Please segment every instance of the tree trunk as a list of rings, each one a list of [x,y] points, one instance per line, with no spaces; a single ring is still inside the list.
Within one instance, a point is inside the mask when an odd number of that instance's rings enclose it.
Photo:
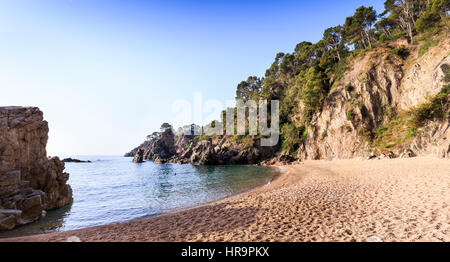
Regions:
[[[371,38],[368,32],[369,31],[364,30],[364,32],[367,38],[370,50],[372,47]]]
[[[409,22],[408,25],[408,31],[410,39],[410,44],[413,45],[414,43],[413,35],[412,26]]]
[[[363,33],[361,31],[360,35],[361,39],[360,41],[361,41],[365,50],[367,47],[366,43],[365,42]]]

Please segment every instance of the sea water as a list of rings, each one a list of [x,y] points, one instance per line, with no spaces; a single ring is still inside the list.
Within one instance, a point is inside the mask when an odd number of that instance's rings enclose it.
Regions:
[[[116,156],[71,156],[74,158],[93,161],[89,163],[66,163],[66,170],[70,175],[69,183],[73,190],[74,204],[52,211],[48,211],[46,216],[31,224],[22,226],[10,231],[0,232],[0,237],[11,237],[70,230],[122,222],[147,217],[162,215],[178,209],[192,207],[231,196],[269,183],[279,171],[273,168],[257,166],[200,166],[169,164],[157,165],[150,161],[138,164],[132,162],[132,158],[128,158]]]

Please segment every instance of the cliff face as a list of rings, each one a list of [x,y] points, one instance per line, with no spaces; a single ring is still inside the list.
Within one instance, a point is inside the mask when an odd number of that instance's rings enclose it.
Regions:
[[[175,156],[176,152],[175,143],[175,136],[172,129],[167,129],[159,136],[152,141],[146,149],[144,155],[144,160],[151,160],[157,163],[163,163],[168,162],[171,158]]]
[[[202,141],[187,143],[186,144],[178,143],[182,145],[179,149],[179,154],[177,160],[174,162],[183,163],[188,163],[196,165],[223,165],[230,164],[234,165],[241,164],[258,164],[272,158],[276,155],[278,147],[261,147],[259,139],[245,138],[242,140],[236,139],[236,137],[231,137],[225,136],[223,137],[213,137]],[[180,136],[178,140],[184,140]]]
[[[247,138],[243,139],[236,139],[236,137],[211,137],[202,141],[199,136],[186,136],[183,134],[174,135],[172,131],[168,130],[153,140],[145,142],[124,156],[134,156],[134,162],[140,162],[143,160],[149,160],[158,164],[165,163],[171,163],[201,165],[215,165],[238,164],[257,164],[272,159],[277,153],[279,147],[261,147],[258,139]]]
[[[280,147],[266,148],[259,147],[258,139],[231,137],[186,137],[180,134],[175,141],[176,154],[169,157],[158,157],[161,150],[154,151],[155,142],[147,142],[128,154],[133,156],[139,148],[144,148],[148,152],[146,159],[153,160],[157,158],[159,163],[164,162],[189,163],[198,165],[229,164],[273,164],[277,162],[289,162],[297,160],[340,159],[388,157],[409,157],[419,155],[428,155],[446,158],[450,157],[449,89],[450,67],[450,39],[447,32],[436,45],[420,56],[419,53],[420,45],[412,46],[400,39],[363,52],[351,59],[346,71],[330,90],[306,127],[306,132],[297,135],[303,140],[295,154],[286,155]],[[301,100],[297,100],[290,116],[291,121],[303,121],[302,113],[305,107]],[[436,114],[436,105],[430,104],[431,99],[438,95],[442,98],[438,101],[445,104],[438,107],[442,114],[439,118],[430,116]],[[418,126],[412,123],[416,114],[422,115],[426,120]],[[166,147],[172,147],[172,137]],[[418,108],[422,108],[423,112],[417,113]],[[298,127],[303,123],[294,123]]]
[[[379,48],[354,61],[349,70],[342,78],[339,85],[332,88],[325,100],[322,109],[315,115],[309,128],[307,138],[298,155],[299,159],[345,159],[359,157],[367,157],[373,154],[390,154],[394,156],[399,156],[406,150],[412,150],[417,154],[424,154],[442,157],[449,157],[450,149],[450,132],[448,114],[446,118],[434,121],[428,121],[415,136],[407,137],[402,137],[403,128],[407,128],[399,124],[402,117],[415,107],[426,102],[428,98],[438,94],[446,83],[443,70],[445,64],[450,64],[450,39],[446,38],[422,57],[418,57],[417,50],[413,49],[406,59],[392,52],[393,48]],[[381,128],[391,128],[393,138],[385,144],[376,146],[367,139],[367,134],[371,133],[380,136]]]
[[[56,157],[48,158],[46,154],[46,146],[48,138],[48,123],[43,120],[43,113],[37,108],[11,107],[0,107],[0,230],[11,229],[18,225],[29,223],[40,218],[44,210],[54,209],[67,205],[73,201],[71,187],[66,183],[69,178],[69,174],[63,172],[65,164]]]

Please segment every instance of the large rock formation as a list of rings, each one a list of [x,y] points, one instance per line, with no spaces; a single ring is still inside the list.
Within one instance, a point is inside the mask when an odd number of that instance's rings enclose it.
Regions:
[[[166,128],[160,133],[156,132],[149,138],[140,145],[124,155],[126,157],[134,157],[133,161],[138,163],[146,160],[150,160],[156,163],[164,163],[172,161],[173,163],[173,159],[177,154],[177,146],[175,140],[175,136],[173,132],[172,128]]]
[[[151,141],[150,145],[146,148],[144,156],[144,160],[151,160],[157,163],[165,163],[169,161],[173,157],[176,155],[175,140],[175,136],[171,128],[168,128],[161,133],[161,134]]]
[[[450,150],[450,126],[448,118],[438,121],[430,121],[422,129],[420,135],[408,139],[400,137],[406,141],[401,143],[381,145],[381,149],[370,144],[364,134],[368,132],[377,132],[377,128],[391,123],[393,113],[399,115],[427,101],[429,97],[438,94],[445,84],[444,78],[443,65],[450,64],[450,57],[448,53],[450,49],[450,38],[444,38],[441,42],[422,57],[418,57],[416,49],[412,49],[410,56],[406,59],[392,52],[395,47],[378,48],[357,59],[349,66],[349,71],[340,79],[340,85],[333,87],[325,100],[321,110],[313,117],[313,123],[309,126],[307,138],[299,153],[298,157],[303,160],[310,159],[346,159],[360,157],[366,158],[375,151],[380,154],[392,151],[397,157],[406,150],[412,150],[419,155],[431,155],[439,157],[448,157]],[[402,131],[397,129],[396,133],[400,136]]]
[[[137,148],[145,148],[148,159],[160,163],[165,162],[188,163],[199,165],[232,164],[252,164],[286,162],[300,160],[337,159],[395,157],[407,157],[425,155],[450,158],[450,125],[448,101],[450,97],[448,90],[450,75],[450,39],[447,32],[426,53],[419,55],[420,46],[409,45],[407,41],[400,40],[381,44],[377,47],[363,52],[351,59],[346,71],[338,80],[329,80],[334,83],[318,108],[302,134],[300,145],[294,152],[287,152],[280,150],[280,145],[270,148],[259,147],[259,140],[246,137],[188,137],[178,134],[175,144],[176,154],[172,155],[173,138],[164,143],[164,148],[170,148],[170,157],[161,157],[154,141],[148,141]],[[420,126],[413,124],[416,109],[428,103],[439,94],[448,96],[442,108],[442,118],[429,117]],[[303,113],[305,108],[302,100],[294,100],[296,109],[291,112],[290,119],[296,127],[304,125]],[[134,155],[137,149],[129,153]]]
[[[189,135],[179,133],[175,136],[171,130],[168,130],[152,140],[145,142],[124,156],[133,156],[138,159],[144,151],[144,159],[152,161],[156,163],[175,163],[182,164],[205,165],[245,164],[258,164],[274,157],[277,153],[279,147],[261,147],[259,139],[248,138],[242,139],[236,139],[235,137],[223,136],[224,137],[214,136],[202,141],[201,136]]]
[[[46,146],[48,138],[48,123],[43,120],[43,114],[38,108],[10,107],[0,107],[0,230],[12,229],[16,226],[32,222],[40,218],[44,210],[49,210],[65,206],[73,201],[71,187],[66,183],[70,175],[64,172],[64,163],[56,157],[48,158],[46,152]]]
[[[277,147],[260,147],[260,139],[255,139],[248,137],[242,140],[237,140],[232,137],[224,136],[222,137],[213,137],[209,139],[188,144],[187,148],[183,152],[178,158],[178,162],[184,163],[188,163],[196,165],[223,165],[230,164],[234,165],[243,164],[259,164],[262,162],[275,157],[279,148]]]
[[[138,149],[134,157],[133,162],[136,163],[140,163],[144,162],[144,150],[145,149],[141,148],[139,149]]]

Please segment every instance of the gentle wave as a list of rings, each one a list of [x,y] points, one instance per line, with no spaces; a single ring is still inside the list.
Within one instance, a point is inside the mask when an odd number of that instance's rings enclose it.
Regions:
[[[132,163],[131,158],[104,156],[89,156],[87,157],[72,157],[83,160],[91,160],[93,163],[66,163],[66,170],[70,175],[69,183],[72,187],[75,202],[71,205],[57,210],[47,212],[46,216],[34,223],[20,227],[11,231],[0,233],[0,237],[8,237],[77,229],[126,221],[140,218],[160,215],[178,209],[186,208],[225,198],[261,186],[269,184],[277,173],[283,170],[266,167],[254,166],[198,166],[169,164],[159,165],[149,162],[138,164]]]

